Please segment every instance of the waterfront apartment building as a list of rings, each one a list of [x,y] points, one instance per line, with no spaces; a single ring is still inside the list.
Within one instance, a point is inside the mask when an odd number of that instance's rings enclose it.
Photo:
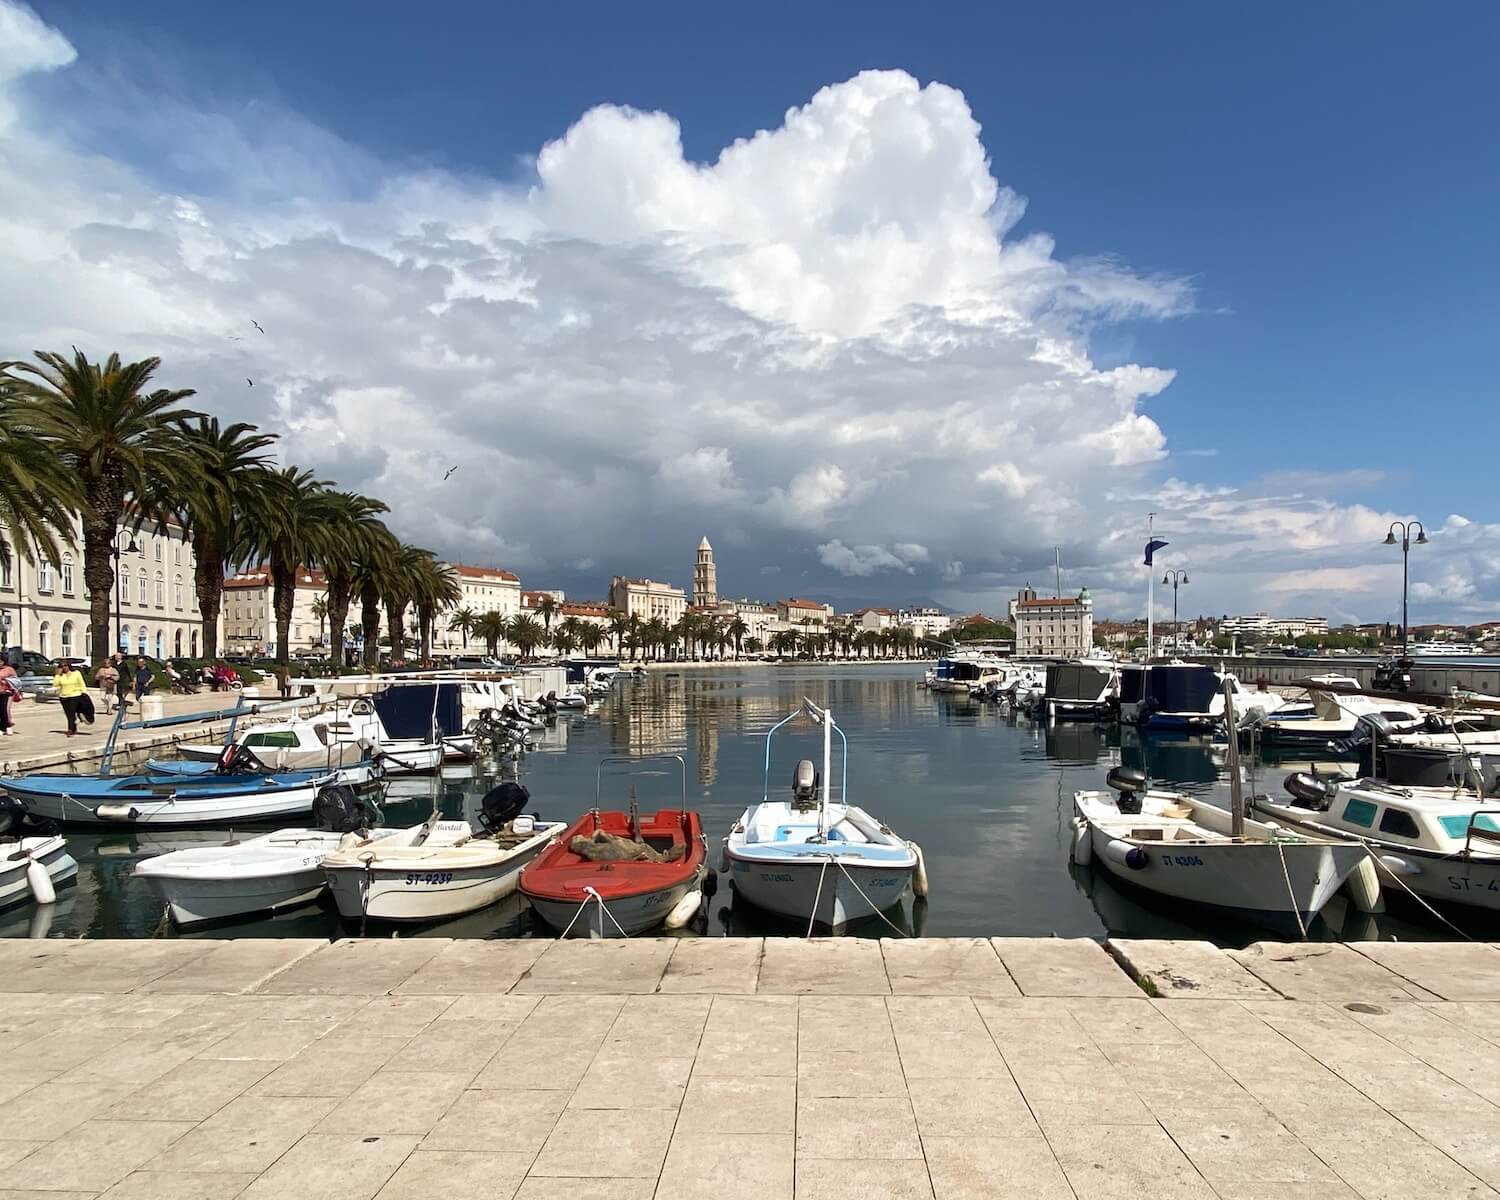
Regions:
[[[670,584],[650,580],[617,576],[612,579],[609,598],[610,607],[644,621],[659,619],[670,626],[676,624],[686,612],[687,598],[683,589]]]
[[[509,619],[519,614],[522,608],[520,578],[512,572],[495,567],[453,563],[451,567],[457,577],[462,596],[453,609],[468,609],[477,614],[497,613]]]
[[[832,624],[834,612],[832,606],[807,599],[789,598],[778,602],[777,607],[777,617],[786,627],[801,628],[807,625],[827,626]]]
[[[772,634],[779,628],[776,605],[748,599],[733,600],[719,600],[715,610],[718,618],[726,623],[731,622],[737,618],[745,624],[747,631],[741,643],[754,639],[764,647]]]
[[[170,522],[159,527],[154,523],[137,530],[125,527],[116,535],[115,584],[110,603],[111,643],[131,653],[159,657],[197,657],[202,628],[194,586],[195,558],[182,527]],[[36,553],[34,563],[28,563],[11,542],[9,531],[0,526],[0,538],[10,547],[8,561],[0,561],[0,646],[16,646],[52,657],[93,658],[88,594],[84,578],[81,522],[75,520],[64,536],[72,538],[72,545],[64,544],[59,565],[53,566]]]
[[[931,607],[920,608],[903,609],[898,612],[897,624],[913,628],[919,637],[932,638],[944,638],[952,631],[953,617],[939,609]]]
[[[1093,627],[1092,600],[1086,588],[1076,597],[1039,597],[1028,585],[1010,603],[1009,610],[1015,633],[1015,653],[1019,655],[1073,658],[1086,656],[1093,648]]]
[[[879,632],[894,628],[901,623],[896,612],[885,608],[864,608],[852,613],[852,619],[862,630]]]
[[[221,615],[221,648],[226,653],[273,656],[277,653],[277,632],[273,601],[273,587],[268,567],[258,566],[225,579]],[[321,571],[299,567],[297,571],[288,643],[289,653],[315,652],[327,644],[328,631],[326,619],[320,619],[313,610],[316,600],[326,600],[326,580]],[[350,621],[358,621],[357,600],[350,613]]]
[[[694,572],[693,597],[692,603],[694,607],[709,609],[716,607],[718,603],[716,566],[714,560],[712,546],[705,535],[699,542]]]
[[[1328,634],[1329,628],[1326,617],[1271,617],[1265,611],[1252,614],[1223,618],[1219,624],[1219,634],[1250,638],[1296,638],[1306,636],[1322,636]]]

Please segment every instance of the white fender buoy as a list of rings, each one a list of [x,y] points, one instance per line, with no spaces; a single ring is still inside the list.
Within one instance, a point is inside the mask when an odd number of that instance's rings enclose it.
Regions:
[[[1396,855],[1385,854],[1380,856],[1380,864],[1394,875],[1409,877],[1420,874],[1422,870],[1420,864]]]
[[[1073,822],[1073,830],[1071,850],[1071,856],[1073,863],[1081,867],[1090,865],[1092,857],[1092,839],[1090,827],[1082,818],[1075,818]]]
[[[702,901],[702,890],[694,889],[683,896],[665,918],[664,925],[666,929],[679,929],[685,927],[696,913]]]
[[[1345,883],[1345,891],[1357,911],[1365,913],[1381,913],[1385,911],[1378,874],[1373,858],[1367,856],[1348,877]]]
[[[33,897],[38,904],[52,904],[56,899],[56,891],[46,867],[35,858],[30,858],[26,870],[26,878]]]
[[[1118,838],[1107,841],[1101,850],[1105,858],[1116,865],[1123,866],[1131,870],[1139,870],[1149,865],[1149,857],[1144,850]]]
[[[721,854],[719,868],[719,872],[726,875],[730,873],[730,861],[726,842],[721,848]]]
[[[929,893],[929,881],[925,865],[925,855],[920,845],[913,841],[908,841],[908,845],[915,855],[916,862],[912,878],[912,886],[913,894],[918,897],[926,897]]]

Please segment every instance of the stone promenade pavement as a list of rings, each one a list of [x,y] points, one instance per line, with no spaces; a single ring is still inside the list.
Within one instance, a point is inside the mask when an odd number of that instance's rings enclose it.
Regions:
[[[249,1200],[649,1200],[877,1200],[883,1198],[1402,1200],[1500,1196],[1500,1007],[1500,948],[1479,944],[1262,945],[1227,953],[1202,943],[1013,939],[854,940],[642,939],[625,942],[186,940],[0,942],[0,1097],[0,1200]]]

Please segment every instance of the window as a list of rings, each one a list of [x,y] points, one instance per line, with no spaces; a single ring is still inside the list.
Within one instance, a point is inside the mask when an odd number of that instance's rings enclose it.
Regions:
[[[45,657],[50,657],[50,622],[42,621],[38,630],[38,649],[41,655]]]
[[[0,587],[8,590],[14,587],[10,555],[6,554],[0,554]],[[5,544],[0,540],[0,545]]]
[[[1346,822],[1366,828],[1371,827],[1378,807],[1372,803],[1357,799],[1351,799],[1346,803],[1343,813],[1343,818]]]
[[[44,559],[38,559],[37,568],[37,588],[40,593],[51,593],[54,589],[53,567]]]
[[[137,653],[144,657],[148,652],[148,631],[144,625],[140,627],[138,635],[138,646]]]
[[[178,658],[182,657],[182,633],[181,629],[177,629],[174,634],[174,657]]]
[[[1399,809],[1387,807],[1382,813],[1379,827],[1380,832],[1404,838],[1415,839],[1421,835],[1414,819],[1409,813]]]
[[[1445,833],[1452,837],[1463,838],[1467,836],[1471,819],[1469,813],[1444,814],[1438,818]],[[1494,815],[1480,813],[1473,816],[1473,825],[1476,831],[1500,835],[1500,825]]]
[[[173,562],[174,566],[180,566],[182,559],[182,547],[181,543],[174,543],[173,548]]]
[[[65,553],[62,558],[60,574],[61,578],[61,590],[66,595],[74,595],[75,586],[73,557],[69,554]]]
[[[85,623],[84,630],[84,655],[92,661],[93,655],[93,642],[92,637],[93,631],[91,625]]]
[[[119,599],[121,603],[128,603],[130,592],[129,581],[129,574],[128,569],[122,568],[119,573],[118,582]]]
[[[159,562],[163,561],[163,545],[161,539],[158,538],[155,543],[155,559]]]
[[[181,574],[176,574],[173,580],[173,604],[175,609],[181,610],[183,607],[183,583]]]
[[[163,572],[157,571],[155,575],[155,603],[156,607],[161,608],[165,607],[165,586]]]
[[[197,658],[199,653],[198,638],[198,633],[195,629],[191,634],[190,639],[190,656],[195,659]]]
[[[74,629],[72,620],[68,620],[63,623],[60,636],[60,652],[63,657],[73,657],[73,635]]]
[[[163,631],[158,630],[155,637],[155,657],[159,660],[165,658],[165,637]]]
[[[122,625],[119,630],[118,639],[118,647],[120,651],[129,653],[130,645],[130,627],[127,625]]]
[[[148,579],[146,569],[140,569],[138,573],[138,586],[137,591],[138,603],[143,606],[148,604]]]

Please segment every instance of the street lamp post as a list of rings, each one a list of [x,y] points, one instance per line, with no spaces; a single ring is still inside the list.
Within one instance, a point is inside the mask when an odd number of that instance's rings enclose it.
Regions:
[[[111,586],[115,596],[115,648],[118,649],[121,638],[121,590],[119,582],[119,563],[121,555],[125,553],[131,554],[142,553],[142,549],[135,541],[134,537],[124,530],[117,530],[112,541],[111,555],[114,561],[114,576]],[[118,543],[119,532],[126,532],[128,540],[128,545],[121,549]],[[100,658],[107,659],[110,654],[104,653]]]
[[[1409,638],[1408,621],[1408,567],[1409,551],[1412,544],[1411,531],[1416,529],[1415,545],[1424,545],[1428,543],[1422,523],[1418,520],[1406,521],[1392,521],[1387,536],[1382,545],[1397,545],[1396,530],[1401,529],[1400,542],[1403,558],[1402,611],[1401,628],[1403,658],[1406,654]]]
[[[1171,583],[1173,594],[1173,651],[1175,655],[1180,653],[1180,638],[1178,628],[1178,590],[1180,585],[1185,585],[1190,582],[1185,569],[1169,569],[1163,575],[1163,585]]]

